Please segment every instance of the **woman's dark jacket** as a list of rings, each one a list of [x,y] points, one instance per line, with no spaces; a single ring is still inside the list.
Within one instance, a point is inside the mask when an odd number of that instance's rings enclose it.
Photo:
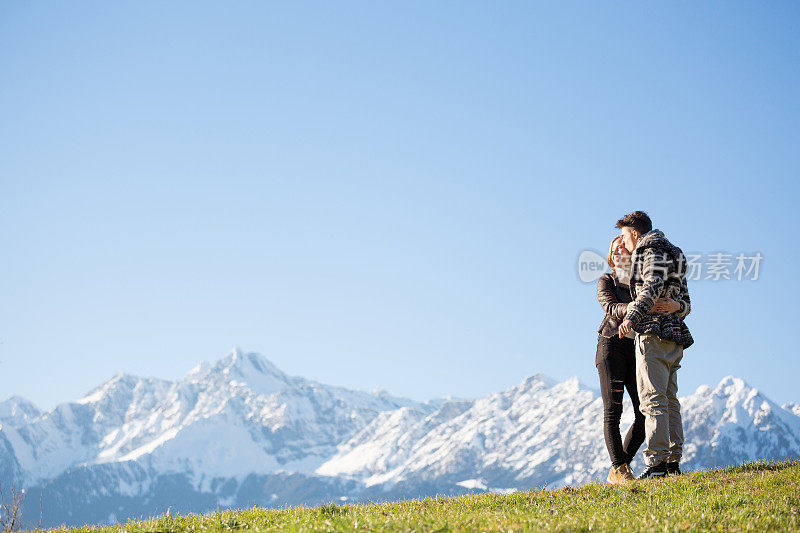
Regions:
[[[599,278],[597,288],[597,298],[604,310],[605,314],[598,333],[604,337],[609,338],[617,336],[619,327],[627,313],[628,308],[627,304],[632,301],[628,285],[621,285],[616,276],[610,273],[605,273]]]

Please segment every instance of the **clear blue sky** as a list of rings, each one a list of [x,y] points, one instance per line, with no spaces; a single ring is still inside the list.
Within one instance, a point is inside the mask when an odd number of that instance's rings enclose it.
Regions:
[[[800,4],[793,2],[570,3],[566,2],[97,2],[3,2],[0,6],[0,398],[21,394],[45,408],[76,398],[119,371],[176,380],[201,360],[218,360],[234,346],[262,353],[287,372],[333,384],[424,399],[446,395],[472,397],[506,388],[539,371],[561,380],[574,375],[596,388],[595,335],[602,315],[593,285],[578,281],[575,258],[583,248],[606,249],[618,217],[632,210],[645,209],[672,241],[687,251],[763,254],[759,281],[690,281],[693,310],[688,321],[697,343],[686,352],[679,380],[682,395],[734,373],[780,402],[800,401],[797,323],[800,209]]]

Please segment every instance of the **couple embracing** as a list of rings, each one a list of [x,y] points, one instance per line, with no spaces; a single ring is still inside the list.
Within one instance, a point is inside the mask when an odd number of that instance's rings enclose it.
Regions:
[[[679,474],[683,443],[683,429],[679,402],[677,396],[677,374],[685,348],[691,346],[693,339],[683,319],[691,312],[686,279],[686,259],[681,249],[673,245],[659,229],[653,229],[651,220],[645,212],[636,211],[621,218],[615,226],[621,231],[611,242],[607,260],[613,272],[604,274],[598,281],[597,297],[606,314],[599,329],[596,358],[604,409],[604,435],[612,465],[607,478],[610,483],[623,483],[635,480],[630,464],[641,445],[645,442],[644,459],[647,468],[638,479]],[[623,441],[620,431],[623,395],[626,389],[632,401],[635,418]]]

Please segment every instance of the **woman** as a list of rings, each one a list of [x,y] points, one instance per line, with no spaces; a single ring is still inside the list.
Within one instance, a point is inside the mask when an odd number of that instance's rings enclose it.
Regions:
[[[606,314],[599,329],[596,357],[596,364],[598,371],[604,408],[604,436],[612,464],[607,480],[611,483],[620,483],[635,480],[630,465],[645,437],[644,418],[640,412],[635,369],[634,332],[629,332],[623,339],[618,336],[619,326],[627,312],[627,305],[631,300],[629,289],[631,254],[625,247],[620,235],[611,241],[607,260],[612,272],[599,277],[597,289],[597,297]],[[623,398],[626,388],[632,401],[635,419],[623,442],[619,428],[623,407]],[[673,313],[680,305],[667,297],[657,301],[650,313]]]

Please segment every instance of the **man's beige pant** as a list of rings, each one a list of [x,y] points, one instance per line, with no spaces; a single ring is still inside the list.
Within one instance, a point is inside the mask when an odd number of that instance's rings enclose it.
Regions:
[[[677,374],[683,354],[683,346],[669,340],[663,340],[651,333],[637,333],[635,339],[636,373],[641,412],[645,417],[645,445],[644,458],[647,465],[652,466],[662,461],[668,462],[679,461],[682,455],[683,439],[683,430],[679,402],[677,396]]]

